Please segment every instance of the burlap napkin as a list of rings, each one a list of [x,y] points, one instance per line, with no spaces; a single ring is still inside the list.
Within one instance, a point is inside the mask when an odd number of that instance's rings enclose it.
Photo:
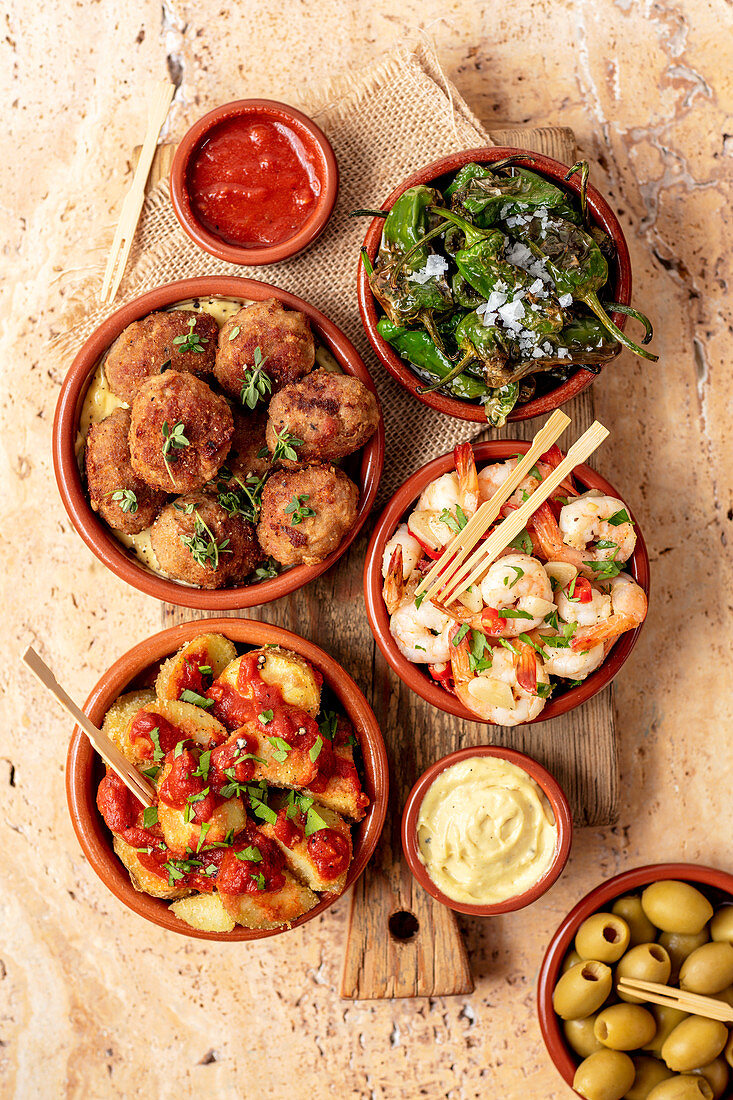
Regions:
[[[150,289],[186,277],[202,275],[237,275],[258,278],[299,295],[325,313],[356,345],[371,372],[381,400],[386,430],[387,452],[379,499],[383,502],[409,474],[425,462],[480,431],[482,426],[455,420],[421,405],[394,382],[373,354],[361,325],[356,296],[356,276],[359,251],[367,222],[347,217],[352,209],[377,207],[401,179],[438,157],[461,148],[493,144],[455,88],[444,77],[430,48],[419,46],[413,50],[401,48],[360,74],[336,79],[299,95],[304,110],[322,127],[332,143],[340,170],[340,191],[334,214],[324,234],[310,250],[295,259],[269,266],[244,268],[224,263],[199,250],[181,230],[171,207],[167,182],[157,185],[146,199],[129,265],[113,308]],[[88,285],[69,313],[66,330],[53,346],[55,350],[71,355],[113,309],[95,305],[101,270],[95,284]]]

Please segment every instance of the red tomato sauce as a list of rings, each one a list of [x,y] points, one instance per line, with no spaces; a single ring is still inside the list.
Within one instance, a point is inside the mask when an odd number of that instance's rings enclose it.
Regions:
[[[188,171],[188,189],[194,214],[206,228],[225,242],[244,247],[270,246],[288,240],[299,230],[315,209],[322,186],[310,152],[294,129],[281,122],[245,116],[224,121],[214,128],[193,159]]]
[[[285,877],[283,873],[284,858],[277,845],[262,834],[251,822],[238,838],[234,846],[225,850],[217,880],[217,889],[226,894],[261,893],[259,885],[261,874],[264,878],[264,891],[278,890],[285,885]],[[252,861],[238,858],[236,854],[251,846],[259,851],[261,859]]]
[[[160,750],[165,754],[174,749],[178,742],[186,739],[186,735],[177,727],[159,715],[141,709],[134,719],[130,728],[130,739],[134,746],[143,755],[152,759],[155,747],[151,734],[157,727]],[[142,745],[134,744],[138,741],[143,741]]]
[[[221,797],[202,776],[194,774],[199,768],[199,759],[190,749],[184,749],[177,757],[171,754],[166,757],[166,766],[171,766],[159,789],[159,800],[177,809],[184,809],[187,805],[191,806],[193,822],[199,824],[210,820],[217,807],[222,801]],[[201,795],[205,791],[209,791],[203,797],[189,802],[194,796]]]
[[[277,820],[272,828],[273,833],[276,838],[289,849],[292,849],[298,842],[304,838],[303,815],[299,813],[292,819],[287,816],[287,810],[284,808],[278,811]]]
[[[330,828],[326,828],[318,831],[310,836],[307,841],[307,847],[310,858],[323,879],[329,881],[334,880],[345,871],[348,866],[350,857],[350,846],[348,840],[338,832]]]

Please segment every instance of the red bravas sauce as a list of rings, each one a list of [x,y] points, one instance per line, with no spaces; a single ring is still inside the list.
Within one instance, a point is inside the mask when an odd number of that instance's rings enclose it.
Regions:
[[[305,223],[314,210],[321,190],[321,183],[310,153],[297,132],[286,124],[248,115],[229,119],[216,126],[193,158],[188,171],[188,189],[194,214],[206,228],[227,243],[251,248],[276,245],[291,238]]]

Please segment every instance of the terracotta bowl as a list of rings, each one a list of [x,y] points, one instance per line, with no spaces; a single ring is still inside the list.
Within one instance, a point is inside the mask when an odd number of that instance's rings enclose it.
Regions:
[[[552,1007],[552,994],[561,972],[562,963],[572,944],[580,924],[594,912],[606,910],[619,897],[629,892],[637,893],[652,882],[667,879],[686,881],[701,889],[714,904],[733,901],[733,875],[717,869],[701,865],[681,863],[661,863],[636,868],[622,873],[604,882],[585,895],[565,918],[549,942],[539,973],[537,996],[540,1027],[548,1051],[556,1067],[568,1085],[572,1086],[575,1071],[580,1060],[566,1043],[561,1024]]]
[[[100,679],[85,703],[84,712],[100,727],[107,710],[121,693],[151,680],[160,663],[201,632],[219,632],[239,646],[258,647],[272,642],[301,654],[321,672],[325,683],[334,693],[352,723],[362,751],[364,788],[372,803],[364,819],[353,828],[354,854],[347,878],[346,889],[359,877],[374,851],[385,820],[388,797],[389,776],[385,746],[375,716],[357,685],[335,660],[317,646],[282,628],[246,619],[226,618],[193,621],[159,632],[126,652]],[[209,933],[196,930],[174,916],[166,902],[134,890],[129,875],[113,851],[111,835],[96,807],[96,790],[105,768],[79,727],[75,725],[67,755],[66,782],[67,800],[74,830],[89,864],[112,893],[132,911],[165,929],[196,938],[229,941],[261,939],[282,933],[283,929],[257,930],[238,927],[230,933]],[[324,898],[316,907],[294,922],[292,928],[307,922],[329,908],[338,898]]]
[[[418,400],[441,412],[462,420],[485,423],[486,417],[481,404],[434,392],[422,394],[417,390],[425,384],[413,370],[382,337],[376,327],[382,312],[370,289],[364,265],[360,262],[358,273],[358,297],[362,322],[374,351],[391,375]],[[409,188],[421,184],[433,185],[442,191],[461,167],[472,162],[488,164],[520,152],[530,157],[518,165],[538,172],[569,193],[578,196],[581,189],[577,175],[564,180],[569,167],[550,158],[527,150],[505,147],[480,147],[450,154],[417,171],[396,187],[381,206],[388,211],[400,195]],[[608,203],[594,187],[588,186],[587,203],[591,218],[614,242],[617,256],[609,264],[609,287],[613,300],[626,306],[631,300],[632,278],[629,252],[620,224]],[[566,381],[512,411],[508,421],[524,421],[558,408],[590,385],[597,376],[585,368],[578,368]],[[370,223],[363,243],[371,260],[375,259],[381,239],[383,219],[378,217]],[[622,329],[625,325],[626,315],[611,313],[612,320]]]
[[[171,199],[176,216],[187,235],[204,251],[229,263],[244,265],[263,265],[278,262],[296,255],[310,246],[322,233],[331,215],[338,195],[339,183],[338,165],[332,148],[324,133],[310,118],[287,104],[263,99],[249,99],[227,103],[209,112],[188,130],[176,151],[170,173]],[[217,126],[236,117],[244,116],[284,124],[295,132],[309,154],[320,183],[320,192],[315,208],[302,226],[293,236],[277,244],[258,247],[243,247],[225,241],[204,226],[195,213],[189,193],[189,168],[195,156]]]
[[[435,899],[454,911],[475,916],[491,916],[519,910],[533,903],[553,885],[566,865],[572,842],[572,816],[566,796],[557,781],[542,765],[521,752],[496,746],[486,745],[459,750],[443,757],[426,770],[411,790],[403,811],[401,832],[403,851],[414,876],[422,887]],[[558,828],[557,844],[552,863],[545,874],[528,890],[499,903],[484,905],[476,905],[458,902],[445,895],[432,880],[420,858],[417,831],[418,816],[423,799],[435,779],[448,767],[475,756],[492,756],[508,761],[528,773],[542,789],[552,808]]]
[[[80,415],[88,386],[101,357],[127,325],[155,310],[160,310],[187,298],[215,296],[259,300],[275,297],[288,307],[306,314],[318,339],[333,354],[344,372],[358,378],[376,395],[376,391],[362,359],[346,336],[318,310],[294,295],[262,282],[245,278],[212,276],[183,280],[149,291],[114,312],[88,339],[75,358],[64,381],[56,407],[53,430],[53,457],[55,474],[61,498],[75,528],[88,547],[116,575],[146,595],[181,606],[211,610],[230,610],[258,606],[292,593],[324,572],[342,556],[357,536],[372,509],[384,461],[384,428],[381,419],[377,431],[361,450],[358,477],[360,497],[356,523],[339,546],[323,563],[297,566],[273,578],[252,585],[214,590],[197,589],[152,574],[128,552],[91,508],[77,464],[75,446]]]
[[[483,721],[436,682],[422,666],[411,663],[400,653],[389,630],[389,617],[382,595],[382,559],[386,543],[427,485],[437,477],[455,468],[452,452],[430,461],[413,474],[392,497],[376,524],[367,551],[364,576],[364,590],[367,614],[372,631],[379,647],[392,668],[406,685],[437,708],[465,720],[477,722]],[[569,689],[556,699],[550,699],[539,716],[528,725],[549,720],[576,708],[594,696],[615,677],[631,653],[642,626],[621,636],[600,668],[588,676],[578,687]],[[530,445],[528,441],[503,439],[473,444],[473,450],[478,468],[526,452]],[[650,587],[649,560],[643,536],[637,524],[637,541],[635,552],[624,566],[648,595]],[[584,489],[599,489],[602,493],[624,498],[607,481],[587,465],[578,465],[573,474]]]

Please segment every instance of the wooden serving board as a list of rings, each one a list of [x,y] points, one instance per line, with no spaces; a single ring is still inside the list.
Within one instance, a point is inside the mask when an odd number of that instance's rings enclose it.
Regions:
[[[456,748],[487,743],[499,744],[529,753],[554,773],[570,800],[576,826],[611,824],[617,816],[617,764],[612,691],[610,686],[579,710],[544,724],[506,729],[461,721],[435,709],[407,689],[388,667],[372,636],[363,606],[362,571],[370,524],[347,553],[328,573],[288,598],[232,616],[254,618],[280,625],[316,642],[338,660],[362,688],[380,723],[389,754],[391,782],[390,805],[386,825],[375,855],[354,888],[341,992],[348,999],[447,995],[471,993],[473,982],[464,945],[453,913],[436,902],[415,883],[402,855],[400,836],[401,813],[409,789],[429,764]],[[494,143],[531,148],[571,165],[576,157],[573,131],[557,128],[492,131]],[[565,406],[573,421],[571,439],[576,438],[593,420],[592,388]],[[148,184],[149,188],[168,174],[175,146],[164,145],[159,147]],[[203,617],[201,613],[168,605],[161,606],[164,626]],[[531,439],[541,423],[511,425],[512,434]]]

